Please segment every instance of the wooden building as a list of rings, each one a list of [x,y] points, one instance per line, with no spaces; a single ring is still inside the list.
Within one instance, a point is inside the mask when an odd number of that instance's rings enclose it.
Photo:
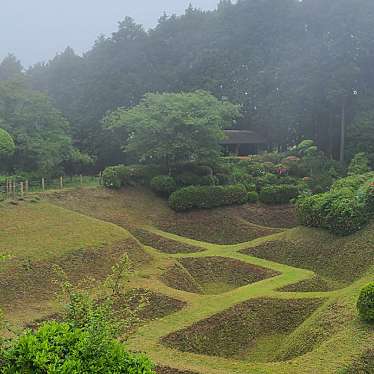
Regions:
[[[220,142],[224,148],[227,154],[233,154],[237,156],[245,156],[257,154],[261,151],[266,149],[268,144],[267,140],[261,135],[253,131],[247,130],[224,130],[226,138]]]

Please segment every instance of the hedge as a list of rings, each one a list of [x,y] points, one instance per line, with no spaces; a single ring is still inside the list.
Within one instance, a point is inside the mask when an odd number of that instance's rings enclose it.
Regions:
[[[272,186],[263,187],[259,195],[259,200],[266,204],[285,204],[290,202],[290,200],[297,197],[299,193],[297,186],[289,185],[276,185]]]
[[[243,185],[230,185],[226,186],[191,186],[183,188],[172,193],[169,198],[169,204],[172,209],[176,211],[186,211],[194,208],[203,209],[210,209],[215,207],[238,204],[243,204],[247,202],[247,192]]]

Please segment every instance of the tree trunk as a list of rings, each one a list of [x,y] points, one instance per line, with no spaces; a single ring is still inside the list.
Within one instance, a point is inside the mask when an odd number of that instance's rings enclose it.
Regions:
[[[344,163],[345,142],[345,129],[346,125],[345,116],[345,103],[344,101],[342,105],[341,120],[340,141],[340,162],[343,163]]]

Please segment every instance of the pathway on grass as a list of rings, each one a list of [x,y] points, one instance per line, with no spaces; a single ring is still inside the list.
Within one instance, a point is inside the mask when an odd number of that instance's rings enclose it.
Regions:
[[[187,303],[187,307],[180,311],[150,323],[143,327],[129,341],[130,348],[145,350],[158,363],[198,371],[202,373],[258,373],[283,372],[280,367],[276,368],[281,363],[263,364],[249,363],[242,361],[183,352],[166,347],[159,340],[172,333],[183,329],[223,311],[228,309],[232,306],[251,299],[270,298],[285,299],[328,298],[338,295],[339,291],[321,292],[280,292],[276,290],[291,284],[310,279],[315,276],[314,272],[266,260],[240,253],[241,250],[255,246],[264,241],[276,240],[279,234],[273,235],[234,245],[220,245],[198,241],[162,231],[148,226],[146,230],[157,235],[177,242],[202,248],[202,252],[167,254],[167,257],[176,259],[185,258],[224,257],[239,260],[246,263],[275,271],[281,274],[273,277],[240,287],[219,295],[198,295],[172,289],[172,293],[169,287],[161,286],[159,282],[154,282],[150,287],[160,290],[160,285],[163,292],[175,295]],[[165,254],[149,247],[147,248],[155,255],[165,256]]]

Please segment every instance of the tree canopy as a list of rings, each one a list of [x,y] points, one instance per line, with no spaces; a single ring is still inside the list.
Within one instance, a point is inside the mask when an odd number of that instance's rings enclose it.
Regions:
[[[15,145],[13,140],[9,133],[1,128],[0,129],[0,158],[3,157],[8,157],[12,155],[14,153],[15,149]]]
[[[240,116],[239,107],[226,101],[221,101],[205,91],[196,91],[191,93],[163,94],[147,93],[138,105],[130,109],[119,108],[104,118],[104,125],[110,129],[121,127],[125,128],[128,135],[124,147],[125,152],[133,155],[141,162],[154,162],[161,163],[167,166],[180,162],[193,160],[197,161],[215,158],[220,152],[219,143],[224,137],[223,129],[232,126],[233,121]]]
[[[58,168],[62,166],[62,162],[71,158],[73,149],[71,137],[69,133],[69,124],[60,111],[54,108],[47,96],[43,93],[30,90],[23,81],[13,80],[0,82],[0,118],[4,120],[2,127],[13,137],[16,148],[14,155],[9,161],[9,168],[16,170],[41,173],[45,176],[59,172]]]

